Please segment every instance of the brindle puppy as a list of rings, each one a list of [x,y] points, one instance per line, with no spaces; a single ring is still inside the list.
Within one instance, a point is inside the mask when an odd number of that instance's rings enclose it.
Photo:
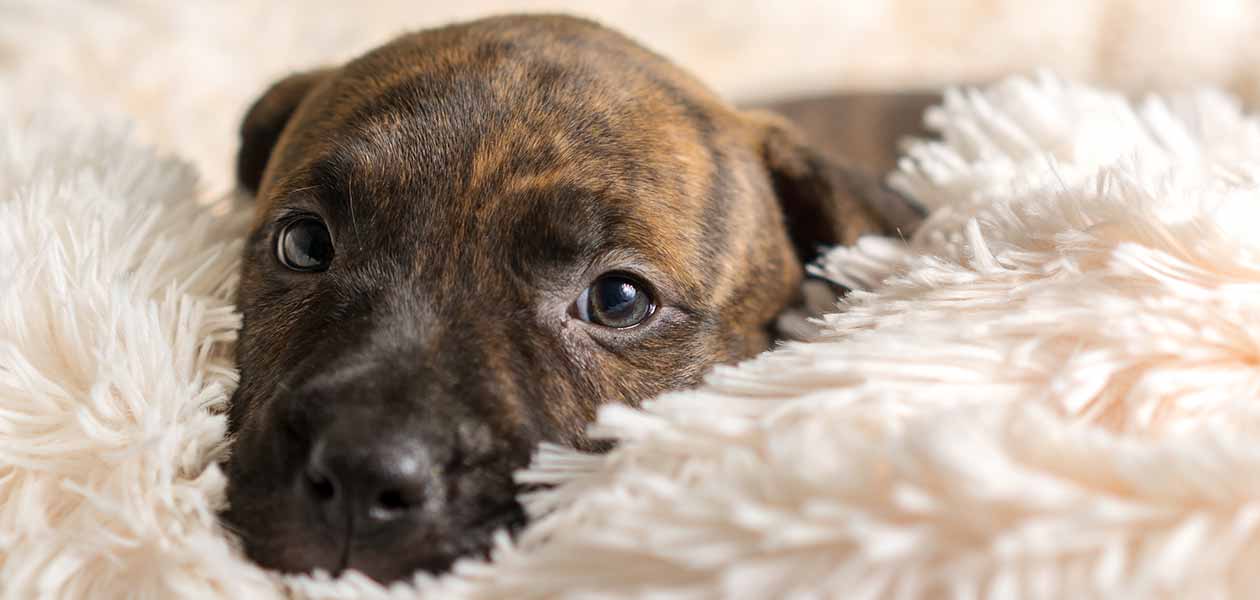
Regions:
[[[591,449],[582,432],[601,402],[635,403],[662,392],[694,385],[711,366],[751,357],[771,344],[770,323],[797,295],[803,264],[823,245],[847,242],[863,232],[891,229],[906,213],[906,203],[808,147],[779,117],[736,111],[666,60],[591,22],[556,15],[489,19],[406,35],[342,67],[295,75],[268,89],[244,119],[238,168],[241,184],[257,193],[257,214],[245,253],[239,300],[245,321],[237,349],[242,381],[230,405],[229,526],[240,533],[249,556],[266,566],[288,571],[357,569],[381,581],[447,568],[457,556],[484,551],[491,531],[523,521],[512,477],[542,440]]]

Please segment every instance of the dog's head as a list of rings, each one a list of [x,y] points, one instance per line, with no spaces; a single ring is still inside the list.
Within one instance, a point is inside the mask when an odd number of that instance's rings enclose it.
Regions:
[[[257,192],[257,212],[245,254],[239,301],[245,319],[237,350],[242,380],[230,406],[229,523],[259,563],[284,570],[355,568],[384,581],[418,570],[442,570],[460,555],[484,550],[491,531],[521,522],[512,476],[541,440],[590,448],[582,433],[601,402],[635,403],[664,391],[694,385],[712,365],[743,359],[769,347],[772,321],[796,296],[805,260],[821,245],[840,243],[881,225],[848,172],[806,147],[785,124],[771,117],[737,112],[670,63],[612,31],[579,19],[535,16],[497,18],[406,35],[342,67],[295,75],[276,84],[252,107],[244,123],[238,169],[242,185]]]

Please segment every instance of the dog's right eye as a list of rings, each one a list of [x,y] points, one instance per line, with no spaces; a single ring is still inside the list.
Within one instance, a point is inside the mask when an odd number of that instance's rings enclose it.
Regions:
[[[646,320],[655,310],[656,306],[646,286],[633,277],[619,273],[611,273],[600,277],[588,288],[581,293],[575,303],[574,313],[583,321],[616,329],[625,329],[636,326]]]
[[[325,225],[318,219],[307,217],[289,223],[281,231],[277,241],[277,257],[284,266],[294,271],[309,272],[322,271],[327,269],[333,257],[334,250],[330,235]]]

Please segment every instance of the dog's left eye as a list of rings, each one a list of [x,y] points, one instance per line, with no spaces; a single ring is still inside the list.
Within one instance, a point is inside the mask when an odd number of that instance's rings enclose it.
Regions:
[[[276,250],[279,261],[286,267],[292,270],[306,272],[322,271],[327,269],[333,257],[334,250],[330,235],[326,227],[320,220],[308,217],[297,220],[285,226],[280,233]]]
[[[575,304],[578,317],[584,321],[607,327],[621,329],[632,327],[645,321],[655,311],[655,304],[646,286],[629,275],[618,273],[610,273],[602,276],[580,294]]]

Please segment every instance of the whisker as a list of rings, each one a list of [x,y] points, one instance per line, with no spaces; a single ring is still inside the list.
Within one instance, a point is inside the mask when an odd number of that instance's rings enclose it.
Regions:
[[[353,194],[353,172],[347,173],[347,186],[346,186],[349,211],[351,219],[352,227],[359,250],[363,249],[360,233],[357,224],[355,213],[355,204]]]
[[[224,519],[220,519],[220,526],[226,531],[247,542],[256,541],[256,538],[250,533],[240,528],[239,526]]]

